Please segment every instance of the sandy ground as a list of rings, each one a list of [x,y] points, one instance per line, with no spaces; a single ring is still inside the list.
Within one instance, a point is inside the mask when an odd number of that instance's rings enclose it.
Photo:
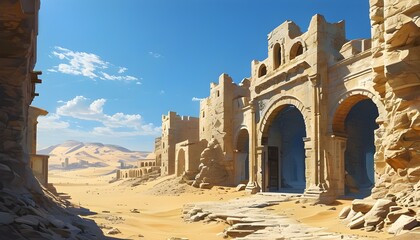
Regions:
[[[72,197],[68,199],[74,204],[88,209],[98,214],[83,216],[95,221],[99,226],[118,228],[122,233],[111,236],[123,239],[166,239],[172,237],[184,237],[190,239],[223,239],[215,234],[222,232],[227,225],[223,223],[185,223],[181,217],[182,206],[187,203],[209,201],[225,201],[234,198],[244,196],[245,192],[236,192],[235,189],[214,187],[212,190],[188,189],[182,194],[178,191],[170,191],[165,193],[166,184],[172,177],[166,177],[134,187],[128,182],[117,181],[111,184],[107,183],[114,175],[100,176],[108,170],[91,169],[93,170],[83,170],[63,172],[55,171],[50,172],[49,181],[53,183],[59,193],[64,193]],[[162,189],[161,193],[151,190],[155,185],[157,189]],[[140,213],[131,213],[132,209],[137,209]],[[104,234],[109,230],[103,227]]]
[[[353,229],[355,230],[350,229],[344,225],[338,217],[339,212],[346,206],[350,206],[352,200],[338,200],[331,205],[313,205],[309,203],[302,203],[302,201],[296,202],[297,201],[281,202],[279,205],[271,206],[278,214],[288,216],[297,220],[302,223],[315,227],[320,227],[325,228],[325,231],[339,233],[356,235],[364,239],[385,239],[390,238],[393,236],[385,232],[367,232],[363,230]]]
[[[106,235],[110,228],[118,228],[121,233],[111,236],[123,239],[167,239],[171,237],[183,237],[191,240],[198,239],[223,239],[219,234],[228,226],[222,222],[205,223],[201,222],[193,223],[185,223],[181,217],[182,206],[189,203],[213,201],[224,201],[248,195],[244,192],[236,192],[234,188],[214,187],[210,190],[203,190],[184,185],[178,187],[173,177],[165,177],[132,187],[133,180],[119,181],[109,184],[108,182],[115,174],[108,174],[113,169],[105,168],[92,168],[76,171],[50,171],[49,180],[56,188],[59,193],[70,195],[69,201],[78,206],[88,209],[97,214],[92,214],[84,216],[95,221],[102,229]],[[325,227],[327,231],[354,234],[364,238],[375,239],[383,239],[391,237],[387,233],[366,232],[358,230],[351,230],[339,222],[337,215],[340,210],[352,202],[347,200],[336,201],[335,206],[324,206],[320,205],[312,206],[308,203],[294,201],[281,203],[276,206],[270,206],[279,214],[286,215],[308,225],[318,227]],[[132,212],[135,208],[138,212]]]

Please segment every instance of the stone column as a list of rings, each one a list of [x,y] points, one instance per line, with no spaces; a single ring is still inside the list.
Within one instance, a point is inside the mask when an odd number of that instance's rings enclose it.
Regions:
[[[249,149],[250,158],[249,171],[249,181],[246,188],[246,191],[251,193],[253,194],[259,191],[261,189],[260,188],[257,182],[257,176],[258,166],[256,160],[256,138],[257,140],[256,131],[256,123],[255,118],[256,120],[254,102],[250,101],[251,115],[251,124],[250,128]]]
[[[266,155],[265,153],[267,152],[267,146],[258,146],[256,149],[256,153],[257,157],[256,160],[258,168],[257,177],[256,183],[260,186],[261,190],[262,191],[266,191],[266,188],[268,179],[267,168],[268,170]]]
[[[341,136],[331,135],[331,155],[332,160],[331,165],[331,174],[332,172],[331,179],[332,187],[335,191],[336,196],[340,196],[345,194],[345,154],[347,138]]]
[[[329,191],[330,177],[328,169],[328,160],[323,137],[323,130],[322,125],[325,121],[321,113],[326,110],[322,108],[321,78],[319,74],[315,74],[308,77],[312,84],[312,103],[311,128],[310,137],[305,139],[305,148],[307,153],[310,152],[310,156],[306,162],[307,164],[306,169],[310,168],[314,171],[311,175],[312,179],[306,179],[311,181],[309,184],[307,181],[307,186],[305,190],[305,195],[311,198],[315,198],[318,202],[329,203],[334,200],[333,192]]]

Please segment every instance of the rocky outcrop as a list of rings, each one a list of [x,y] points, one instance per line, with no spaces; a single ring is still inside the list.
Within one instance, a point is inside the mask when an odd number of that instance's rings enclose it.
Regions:
[[[339,217],[348,228],[353,229],[358,229],[362,228],[367,231],[382,231],[385,227],[389,233],[398,235],[415,228],[417,226],[419,226],[419,216],[416,216],[416,212],[418,212],[418,208],[406,208],[398,206],[394,197],[390,199],[379,199],[375,201],[371,199],[357,199],[352,202],[352,206],[345,208],[339,213]]]
[[[223,155],[220,146],[214,138],[208,144],[201,154],[200,159],[199,172],[196,176],[194,181],[192,185],[196,187],[200,187],[205,186],[206,189],[211,185],[216,185],[225,183],[228,179],[228,173],[224,167],[224,166],[219,163],[223,160]]]
[[[376,150],[375,159],[378,163],[376,172],[380,174],[372,192],[372,197],[376,199],[384,197],[388,194],[395,194],[396,202],[401,205],[413,204],[418,206],[417,198],[418,186],[414,185],[420,181],[420,103],[419,99],[420,85],[420,71],[418,67],[420,63],[420,29],[419,14],[420,2],[407,0],[402,1],[370,0],[370,13],[372,28],[372,68],[374,72],[374,88],[380,95],[386,114],[377,120],[380,126],[376,133]]]

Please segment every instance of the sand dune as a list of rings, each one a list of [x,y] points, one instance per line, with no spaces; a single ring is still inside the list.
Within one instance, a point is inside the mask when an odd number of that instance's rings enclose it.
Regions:
[[[79,164],[82,161],[87,163],[84,167],[99,167],[108,165],[114,167],[119,166],[121,161],[129,165],[135,165],[138,160],[144,159],[148,156],[149,152],[131,151],[123,147],[114,145],[110,145],[99,143],[84,143],[76,141],[67,141],[62,144],[49,147],[37,152],[40,154],[50,155],[49,164],[52,168],[60,168],[67,157],[69,164]],[[98,163],[105,163],[103,164],[96,164]]]

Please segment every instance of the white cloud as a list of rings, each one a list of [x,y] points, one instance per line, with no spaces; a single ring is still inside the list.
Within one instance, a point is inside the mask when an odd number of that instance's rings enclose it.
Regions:
[[[83,96],[76,96],[75,98],[66,102],[62,106],[58,107],[56,112],[58,116],[64,116],[82,120],[93,121],[103,124],[100,128],[102,133],[104,128],[111,129],[124,129],[124,131],[128,129],[134,130],[133,134],[138,135],[157,134],[159,131],[152,125],[143,123],[141,115],[137,114],[125,114],[120,112],[110,115],[104,113],[104,106],[107,100],[102,98],[92,101],[87,98]]]
[[[127,68],[123,67],[119,67],[118,73],[121,74],[128,70]]]
[[[102,79],[111,80],[117,80],[121,81],[122,80],[129,81],[133,81],[138,80],[138,78],[131,76],[122,76],[110,75],[104,72],[101,72],[101,73],[103,77],[99,77]]]
[[[43,148],[63,142],[67,140],[75,140],[87,142],[100,142],[107,143],[111,142],[125,147],[138,148],[144,146],[150,146],[149,150],[153,150],[153,139],[161,134],[161,128],[151,123],[144,123],[141,115],[137,114],[127,114],[120,112],[111,114],[105,113],[107,100],[102,98],[92,100],[83,96],[77,96],[71,100],[62,102],[57,108],[55,113],[51,113],[46,116],[42,116],[38,118],[38,139],[39,149]]]
[[[56,114],[50,114],[46,116],[40,116],[38,119],[38,125],[37,125],[39,129],[48,129],[52,130],[63,129],[67,129],[70,125],[69,123],[64,121],[60,120],[60,116]]]
[[[193,96],[192,101],[200,101],[206,99],[204,98],[200,98],[194,97]]]
[[[164,57],[160,54],[155,52],[150,51],[149,54],[151,56],[155,58],[159,58]]]
[[[56,46],[52,52],[52,55],[57,58],[62,62],[46,71],[53,72],[58,72],[71,75],[82,76],[87,77],[91,79],[112,80],[119,81],[134,81],[139,80],[138,78],[133,76],[127,75],[120,75],[128,70],[126,67],[120,67],[116,68],[115,66],[108,62],[103,60],[100,56],[92,53],[72,51],[72,50],[57,46]],[[114,67],[116,73],[114,74],[108,72],[104,72],[105,69],[109,70],[110,66]]]
[[[137,85],[141,85],[141,82],[136,82]]]

